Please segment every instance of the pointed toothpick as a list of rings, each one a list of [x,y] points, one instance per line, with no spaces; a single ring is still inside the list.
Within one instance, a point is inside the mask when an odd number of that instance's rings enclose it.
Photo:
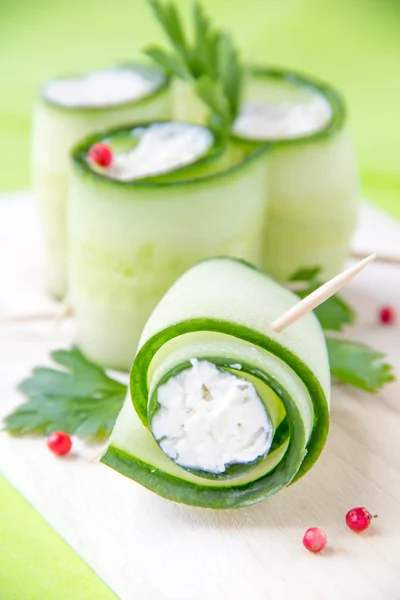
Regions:
[[[314,309],[340,290],[345,285],[349,282],[368,265],[375,260],[377,254],[372,254],[346,270],[321,286],[282,315],[272,322],[271,327],[275,332],[280,332]]]
[[[55,325],[60,323],[73,315],[72,307],[69,301],[65,300],[53,310],[43,312],[11,315],[0,318],[0,325],[3,323],[31,323],[37,321],[52,321]]]

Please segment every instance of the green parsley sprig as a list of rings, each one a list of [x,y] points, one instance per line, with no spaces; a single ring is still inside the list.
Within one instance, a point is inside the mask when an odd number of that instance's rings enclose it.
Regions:
[[[387,383],[394,380],[393,369],[391,365],[383,361],[385,355],[365,345],[355,341],[334,337],[326,332],[326,340],[332,377],[336,380],[371,393],[376,393]],[[340,296],[334,295],[316,308],[314,312],[319,320],[324,331],[340,331],[347,325],[353,324],[356,319],[356,313]],[[320,268],[316,267],[298,271],[291,278],[289,283],[299,283],[303,284],[300,290],[296,292],[302,299],[319,287],[323,282],[318,279]]]
[[[162,27],[172,46],[172,50],[166,50],[157,45],[150,45],[143,52],[170,74],[192,83],[197,94],[210,110],[214,123],[217,122],[223,130],[228,130],[236,118],[240,107],[243,82],[243,68],[237,51],[229,34],[213,27],[209,18],[205,13],[200,3],[195,2],[193,9],[193,40],[189,41],[189,36],[185,33],[180,16],[176,7],[173,3],[159,0],[148,0],[158,21]]]
[[[336,338],[327,336],[326,340],[329,358],[331,374],[334,378],[344,383],[368,392],[375,393],[379,391],[385,384],[391,382],[395,379],[391,365],[381,361],[386,355],[363,344],[349,340]]]
[[[342,330],[344,326],[353,324],[356,319],[356,313],[340,296],[334,295],[317,307],[314,311],[320,322],[324,330],[337,331]],[[295,273],[289,280],[289,284],[301,284],[300,290],[295,288],[293,290],[300,298],[304,298],[322,285],[323,281],[319,278],[320,268],[315,266],[315,268],[303,269]]]
[[[86,359],[78,347],[74,346],[70,349],[54,351],[51,355],[54,362],[62,367],[62,369],[43,367],[35,368],[31,376],[21,382],[17,388],[29,399],[5,418],[5,426],[11,432],[20,434],[35,433],[47,434],[59,430],[85,438],[91,436],[108,436],[111,432],[126,395],[127,386],[108,376],[104,370]]]

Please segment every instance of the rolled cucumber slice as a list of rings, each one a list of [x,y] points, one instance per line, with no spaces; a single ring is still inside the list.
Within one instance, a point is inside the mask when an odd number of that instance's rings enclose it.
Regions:
[[[152,177],[122,181],[88,163],[87,154],[93,143],[106,140],[115,154],[134,145],[137,131],[147,131],[160,123],[143,123],[129,128],[118,128],[86,139],[73,152],[73,172],[70,186],[68,223],[69,237],[69,284],[72,303],[77,321],[79,344],[86,355],[99,364],[112,368],[128,370],[132,363],[144,324],[159,300],[177,278],[190,267],[204,258],[225,254],[248,260],[261,266],[262,250],[262,231],[268,206],[265,192],[267,175],[263,156],[270,150],[268,145],[252,147],[238,140],[227,143],[219,133],[197,126],[191,126],[212,134],[212,146],[190,164],[180,165],[168,172],[162,169]]]
[[[339,271],[348,255],[351,237],[356,225],[360,188],[352,140],[346,124],[346,115],[343,100],[334,89],[313,79],[290,71],[265,68],[252,70],[245,89],[244,104],[256,100],[268,103],[275,111],[277,121],[281,117],[279,111],[297,115],[297,121],[283,128],[281,138],[278,131],[272,131],[264,137],[258,131],[257,140],[275,139],[275,147],[268,157],[270,209],[264,235],[263,269],[281,281],[286,280],[299,269],[310,266],[321,266],[321,276],[327,279]],[[331,116],[324,122],[318,113],[325,111],[327,106]],[[296,133],[296,129],[306,131],[308,125],[308,133]],[[251,131],[245,138],[252,139]],[[303,105],[303,114],[298,114]]]
[[[45,242],[47,269],[47,289],[56,298],[62,298],[66,292],[66,273],[67,261],[66,238],[66,219],[70,149],[82,138],[90,133],[131,121],[169,118],[171,113],[169,79],[158,69],[140,64],[127,64],[105,70],[49,81],[42,87],[34,113],[31,161],[33,187],[36,194]],[[135,80],[140,87],[135,93]],[[112,77],[110,81],[100,79]],[[84,88],[78,86],[83,81]],[[136,79],[130,82],[129,76]]]
[[[314,314],[308,315],[282,333],[273,332],[270,327],[272,320],[297,302],[297,297],[261,272],[241,261],[229,258],[216,258],[202,262],[188,271],[173,285],[154,310],[144,329],[131,372],[130,387],[126,401],[117,421],[102,462],[167,499],[191,505],[212,508],[239,508],[262,501],[286,487],[306,473],[316,461],[325,443],[329,421],[330,374],[324,336]],[[273,440],[269,450],[256,459],[228,465],[224,472],[218,474],[180,465],[177,456],[173,458],[161,449],[154,433],[154,418],[160,408],[162,386],[171,383],[179,390],[178,374],[191,368],[194,359],[214,365],[222,374],[228,372],[242,382],[253,385],[270,419],[273,429]],[[171,418],[179,418],[176,392],[171,397]],[[225,425],[229,419],[229,411],[224,418]],[[229,410],[235,410],[235,399]],[[189,413],[197,407],[193,403]],[[205,442],[199,437],[199,445]]]

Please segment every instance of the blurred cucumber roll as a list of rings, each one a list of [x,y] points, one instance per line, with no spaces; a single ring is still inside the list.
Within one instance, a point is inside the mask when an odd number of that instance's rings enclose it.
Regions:
[[[341,98],[335,90],[310,78],[286,70],[257,68],[251,71],[247,78],[241,111],[233,126],[234,136],[251,141],[256,144],[268,140],[275,144],[267,159],[269,172],[268,193],[270,208],[264,236],[263,269],[280,280],[286,280],[299,269],[311,266],[320,266],[323,278],[329,278],[340,270],[349,252],[350,240],[356,224],[358,203],[360,195],[359,181],[353,145],[346,123],[345,107]]]
[[[267,212],[265,156],[271,147],[267,144],[255,146],[239,140],[229,140],[220,133],[204,126],[174,121],[159,121],[113,129],[86,139],[75,148],[72,155],[74,169],[70,184],[68,225],[69,237],[69,286],[73,308],[77,319],[78,341],[85,354],[97,363],[126,371],[130,368],[144,324],[163,294],[184,271],[199,261],[212,256],[227,255],[248,260],[260,267],[262,260],[262,234]],[[99,147],[107,148],[112,158],[107,166],[99,165],[92,150]]]
[[[37,199],[44,237],[47,263],[47,289],[55,298],[62,298],[66,292],[66,264],[67,260],[66,239],[66,217],[69,165],[68,154],[72,146],[89,133],[134,120],[170,118],[170,103],[169,80],[159,69],[139,64],[126,64],[107,69],[80,74],[48,81],[41,89],[34,114],[31,164],[33,185]]]

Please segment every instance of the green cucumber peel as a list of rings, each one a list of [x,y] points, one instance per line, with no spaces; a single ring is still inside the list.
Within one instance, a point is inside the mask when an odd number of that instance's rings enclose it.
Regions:
[[[208,128],[214,136],[214,144],[205,154],[199,157],[191,164],[176,168],[168,173],[125,181],[110,178],[97,171],[93,170],[88,162],[87,157],[88,152],[93,144],[107,140],[111,141],[115,137],[128,136],[133,129],[144,127],[159,123],[166,123],[175,121],[162,120],[147,122],[139,122],[117,127],[93,134],[77,144],[71,151],[71,157],[73,168],[82,177],[88,177],[99,183],[124,187],[135,187],[153,189],[180,186],[193,185],[234,175],[268,153],[272,147],[270,143],[261,144],[255,148],[240,140],[234,143],[234,148],[238,150],[241,156],[228,166],[213,170],[213,166],[224,154],[228,149],[230,143],[222,131],[214,128]],[[201,173],[204,167],[210,167],[209,173]]]

